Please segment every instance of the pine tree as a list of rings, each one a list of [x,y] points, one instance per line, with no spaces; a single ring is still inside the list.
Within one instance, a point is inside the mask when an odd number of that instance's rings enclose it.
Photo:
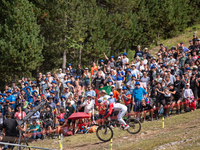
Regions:
[[[79,48],[79,44],[78,46],[75,41],[68,36],[68,32],[71,30],[68,27],[68,22],[66,13],[67,11],[67,2],[66,2],[62,0],[28,0],[30,1],[34,4],[36,8],[35,12],[37,15],[37,23],[41,26],[41,30],[40,35],[44,36],[44,47],[42,51],[43,56],[45,61],[43,63],[40,69],[42,72],[49,71],[62,66],[63,58],[63,54],[65,53],[69,56],[69,49],[71,48],[75,49]]]
[[[27,74],[31,75],[31,71],[36,70],[41,64],[43,60],[42,51],[43,46],[42,41],[43,43],[43,37],[39,36],[40,28],[38,24],[37,26],[37,21],[35,15],[33,11],[34,7],[32,4],[25,0],[20,0],[6,1],[2,0],[0,3],[0,47],[1,48],[0,53],[0,72],[1,80],[7,81],[7,82],[11,81],[11,76],[13,81],[18,74],[17,78]]]

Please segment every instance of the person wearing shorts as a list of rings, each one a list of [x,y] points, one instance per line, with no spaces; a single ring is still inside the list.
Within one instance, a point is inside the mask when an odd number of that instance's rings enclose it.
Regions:
[[[67,122],[66,124],[64,119],[60,119],[59,124],[59,126],[55,127],[58,129],[56,130],[58,134],[63,134],[65,136],[70,136],[71,134],[67,131],[69,131],[67,126],[68,126]]]
[[[85,123],[83,123],[82,119],[79,119],[79,123],[77,125],[78,129],[75,131],[78,133],[87,133],[88,130]]]
[[[176,108],[178,116],[180,113],[180,105],[181,101],[182,97],[181,99],[181,94],[178,89],[171,84],[168,84],[168,86],[169,90],[167,92],[171,93],[174,98],[174,100],[172,102],[171,110],[173,110],[174,105],[177,104]]]
[[[169,111],[171,103],[171,93],[168,92],[169,88],[168,87],[164,89],[164,93],[166,94],[164,94],[166,105],[166,117],[170,116],[169,115]]]
[[[136,113],[135,114],[135,118],[136,116],[139,120],[140,116],[140,112],[139,111],[142,107],[141,101],[144,99],[146,99],[148,94],[147,93],[144,89],[140,87],[140,83],[137,81],[135,84],[136,87],[135,88],[133,91],[132,96],[132,103],[134,107],[133,110],[134,112],[138,112]],[[144,94],[144,98],[143,96]]]
[[[163,105],[163,108],[166,104],[164,94],[164,88],[162,86],[160,81],[157,81],[156,84],[157,86],[155,90],[156,102],[156,107],[159,108],[157,107],[162,107]],[[158,119],[158,111],[157,109],[155,113],[156,115],[156,119]],[[164,110],[164,114],[166,111],[167,110]]]

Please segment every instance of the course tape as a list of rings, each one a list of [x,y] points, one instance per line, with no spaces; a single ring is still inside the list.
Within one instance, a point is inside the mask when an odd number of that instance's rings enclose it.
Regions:
[[[48,130],[44,131],[46,132],[43,131],[34,133],[31,133],[25,134],[25,137],[29,137],[35,135],[45,134],[49,132],[56,132],[58,133],[59,129],[58,131],[58,128],[54,129],[50,130],[52,131]],[[145,113],[157,111],[161,108],[159,107],[155,107],[157,108],[153,108],[148,110],[142,111]],[[174,104],[173,107],[175,107],[179,105],[181,106],[182,105],[188,104],[191,102],[180,102],[180,104]],[[139,111],[137,112],[135,112],[126,114],[126,116],[131,116],[135,115],[139,113],[143,113]],[[171,108],[172,104],[168,105],[163,106],[163,109],[167,108]],[[97,119],[99,120],[95,120],[95,122],[102,122],[106,120],[107,119]],[[90,125],[94,123],[94,121],[89,121],[88,120],[87,125]],[[113,116],[109,118],[113,119],[115,119],[118,117],[116,116]],[[200,100],[200,98],[196,99],[193,101],[195,102]],[[67,123],[67,120],[66,121]]]

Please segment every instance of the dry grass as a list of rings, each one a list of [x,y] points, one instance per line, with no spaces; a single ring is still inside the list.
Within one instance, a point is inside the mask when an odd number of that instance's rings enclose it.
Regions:
[[[162,120],[157,121],[149,122],[142,123],[142,129],[140,133],[136,135],[132,135],[125,131],[123,131],[117,128],[114,129],[113,150],[118,150],[126,149],[124,150],[143,149],[141,150],[150,149],[163,149],[161,148],[170,149],[200,149],[200,121],[199,123],[200,118],[199,114],[200,110],[198,110],[193,112],[175,116],[172,116],[166,119],[165,120],[165,127],[166,128],[162,129]],[[105,143],[101,142],[96,136],[96,132],[92,134],[87,134],[77,135],[69,137],[64,137],[63,142],[64,149],[87,150],[93,149],[95,150],[110,149],[110,142]],[[170,48],[177,45],[177,43],[184,42],[184,46],[186,47],[190,46],[188,41],[192,39],[193,32],[196,32],[197,37],[200,37],[200,25],[196,25],[186,30],[185,33],[171,39],[160,41],[162,43]],[[58,139],[39,141],[37,143],[29,144],[35,146],[48,148],[59,149],[59,143]],[[150,52],[152,55],[159,50],[159,46],[153,47],[152,45],[150,48]],[[147,134],[144,133],[147,131]]]
[[[180,36],[174,37],[166,40],[162,40],[157,44],[163,43],[166,48],[166,46],[170,48],[173,46],[176,46],[178,43],[183,42],[185,47],[189,47],[189,39],[190,41],[193,37],[193,33],[195,32],[198,38],[199,37],[200,39],[200,25],[198,25],[200,24],[196,25],[192,27],[186,29],[184,33],[179,35]],[[159,50],[160,46],[151,45],[150,48],[150,50],[149,50],[152,56],[153,55]]]
[[[200,121],[199,123],[200,118],[199,114],[200,110],[198,110],[193,112],[180,115],[172,116],[166,119],[165,120],[165,127],[166,128],[162,129],[162,120],[157,121],[149,122],[142,123],[142,129],[140,133],[136,135],[132,135],[125,131],[123,131],[117,128],[114,129],[113,149],[142,149],[162,149],[158,146],[162,145],[166,149],[200,149]],[[110,142],[104,143],[97,138],[95,133],[91,134],[85,134],[68,137],[64,137],[63,141],[64,149],[74,149],[78,150],[93,149],[110,149]],[[46,140],[31,144],[31,145],[44,147],[49,148],[59,149],[58,139]],[[166,143],[170,143],[171,142],[176,142],[171,145]],[[184,140],[186,142],[179,142]],[[148,132],[145,134],[146,130]]]

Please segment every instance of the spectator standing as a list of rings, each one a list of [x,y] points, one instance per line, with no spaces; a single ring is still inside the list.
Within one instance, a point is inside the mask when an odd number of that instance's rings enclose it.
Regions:
[[[76,94],[78,94],[79,97],[82,93],[82,89],[81,86],[80,86],[78,81],[75,81],[75,86],[74,90]]]
[[[20,131],[22,131],[26,132],[26,127],[27,129],[26,122],[24,128],[21,128],[18,124],[16,120],[11,118],[11,114],[9,113],[7,113],[6,116],[7,119],[4,121],[3,126],[3,134],[6,136],[10,136],[16,138],[18,134],[17,129]],[[13,147],[9,145],[8,148],[8,150]],[[1,141],[4,142],[9,142],[7,141]]]
[[[87,100],[85,101],[84,102],[82,106],[84,107],[84,112],[88,114],[90,117],[88,121],[90,122],[91,120],[91,118],[94,122],[94,104],[91,100],[91,96],[89,95],[87,95]],[[92,123],[88,123],[90,124]]]
[[[126,68],[125,64],[128,63],[129,63],[129,59],[127,57],[127,53],[123,53],[123,57],[122,62],[125,68],[126,70]]]
[[[60,80],[64,78],[65,74],[63,72],[62,74],[62,69],[61,68],[59,69],[55,70],[60,72],[56,74],[58,75],[57,76]],[[56,73],[55,71],[54,73]]]
[[[128,113],[131,113],[132,107],[132,103],[131,92],[127,90],[127,89],[124,85],[122,89],[123,90],[122,99],[123,100],[125,105],[127,108]],[[132,116],[128,115],[128,119],[129,118]]]
[[[87,86],[90,85],[91,74],[89,73],[88,68],[85,68],[85,70],[83,74],[83,79],[85,80],[84,84],[85,88],[85,90]]]
[[[145,100],[147,96],[147,93],[144,89],[140,87],[140,83],[137,81],[135,84],[136,87],[135,88],[133,91],[132,96],[132,101],[134,108],[134,112],[138,112],[141,108],[142,107],[141,102],[144,98]],[[140,118],[140,113],[137,113],[137,117]],[[142,96],[145,95],[144,97]],[[136,118],[136,115],[135,116]]]
[[[19,92],[17,87],[15,87],[14,86],[12,95],[14,96],[16,100],[19,99],[20,92]]]
[[[15,104],[16,100],[14,95],[11,94],[11,90],[7,90],[6,93],[7,95],[6,100],[9,100],[9,104],[12,105],[12,106],[15,110]]]
[[[42,94],[46,94],[46,93],[45,89],[51,87],[51,83],[50,85],[49,80],[48,78],[45,78],[45,83],[42,87]]]
[[[95,77],[92,83],[93,88],[95,89],[99,89],[101,84],[104,84],[104,80],[101,76],[100,72],[98,72],[97,75],[96,79]]]
[[[18,120],[22,120],[26,115],[27,114],[23,111],[22,110],[21,105],[18,105],[17,108],[18,111],[14,114],[14,118]]]
[[[92,102],[95,104],[96,93],[93,89],[92,91],[92,87],[90,85],[87,87],[87,91],[85,92],[85,96],[86,98],[89,94],[90,95]]]
[[[79,101],[77,103],[77,111],[80,112],[84,112],[84,105],[83,107],[84,100],[82,95],[80,96],[79,97]]]

